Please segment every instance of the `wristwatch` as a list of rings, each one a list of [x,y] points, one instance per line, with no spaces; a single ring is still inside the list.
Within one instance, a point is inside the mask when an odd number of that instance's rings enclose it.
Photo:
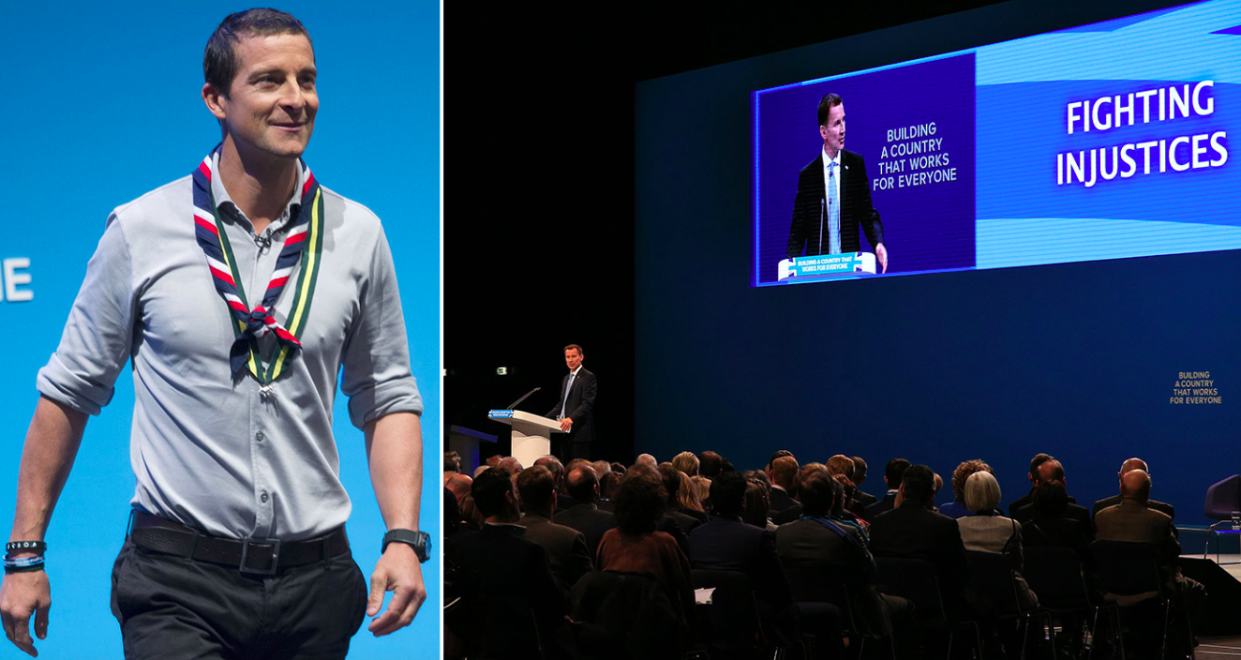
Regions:
[[[404,543],[412,547],[421,562],[425,563],[430,558],[431,544],[430,535],[426,532],[403,529],[394,529],[387,532],[383,537],[381,555],[392,542]]]

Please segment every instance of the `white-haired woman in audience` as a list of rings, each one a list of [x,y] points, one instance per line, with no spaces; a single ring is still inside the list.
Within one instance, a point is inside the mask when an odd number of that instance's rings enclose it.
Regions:
[[[1023,567],[1023,553],[1021,523],[994,512],[1001,499],[1001,491],[997,481],[990,472],[980,471],[970,475],[966,481],[964,491],[964,504],[974,514],[957,520],[961,536],[967,550],[994,552],[1006,555],[1015,571],[1019,598],[1024,608],[1038,607],[1038,600],[1020,573]]]

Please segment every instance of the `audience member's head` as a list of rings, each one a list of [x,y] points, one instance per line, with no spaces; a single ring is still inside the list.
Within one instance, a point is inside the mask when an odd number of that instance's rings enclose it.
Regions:
[[[500,463],[504,456],[496,454],[488,457],[485,462],[488,467],[497,467]]]
[[[1064,470],[1060,462],[1054,458],[1050,458],[1040,464],[1037,470],[1038,484],[1055,482],[1066,483],[1065,474]]]
[[[1135,500],[1145,505],[1148,503],[1152,483],[1150,477],[1146,471],[1138,469],[1134,469],[1125,474],[1121,479],[1120,486],[1120,495],[1125,499]]]
[[[1066,488],[1064,484],[1059,482],[1053,482],[1045,484],[1041,484],[1034,491],[1032,502],[1035,513],[1041,517],[1059,517],[1067,510],[1069,502]]]
[[[954,471],[951,483],[953,491],[954,501],[964,504],[964,489],[966,481],[971,475],[977,472],[984,471],[994,474],[992,468],[986,463],[980,459],[974,459],[960,463]]]
[[[911,465],[908,460],[901,458],[893,458],[886,463],[884,480],[889,490],[899,489],[903,481],[903,474]]]
[[[711,480],[701,475],[695,475],[691,480],[699,500],[704,505],[704,510],[709,509],[710,501],[710,488]]]
[[[510,473],[502,467],[496,467],[484,471],[475,478],[471,490],[474,504],[485,519],[494,518],[502,522],[512,522],[518,518],[517,500]]]
[[[710,498],[713,510],[717,516],[732,518],[740,516],[745,504],[745,499],[747,482],[740,474],[734,472],[720,474],[715,478],[710,480]]]
[[[802,475],[799,487],[799,494],[803,515],[814,517],[825,517],[829,515],[834,507],[837,482],[824,470],[812,470],[808,473]]]
[[[593,467],[587,463],[578,465],[568,473],[567,482],[567,494],[572,497],[575,503],[584,503],[589,504],[597,502],[599,498],[600,484]]]
[[[611,462],[604,460],[597,460],[592,463],[592,465],[595,469],[601,480],[605,474],[611,472]]]
[[[613,461],[610,465],[611,472],[615,472],[623,477],[626,473],[627,469],[622,463]]]
[[[499,462],[498,466],[506,470],[514,477],[515,477],[523,471],[524,467],[517,458],[511,456],[505,457]]]
[[[1045,453],[1037,453],[1031,460],[1029,470],[1028,479],[1033,485],[1037,486],[1039,482],[1038,473],[1039,466],[1040,466],[1045,462],[1052,459],[1053,457]]]
[[[699,474],[709,479],[714,479],[720,472],[723,466],[723,458],[717,452],[711,451],[705,451],[697,455],[699,462]]]
[[[851,479],[854,471],[854,463],[852,459],[846,456],[838,454],[829,458],[826,464],[826,469],[830,475],[843,475]]]
[[[769,496],[771,483],[768,474],[762,470],[750,470],[742,473],[748,480],[757,483],[762,486]]]
[[[780,449],[773,453],[764,471],[770,472],[774,465],[776,459],[783,457],[793,457],[792,451]]]
[[[1134,457],[1124,461],[1118,473],[1118,478],[1123,478],[1124,475],[1133,470],[1143,470],[1149,475],[1150,471],[1146,462],[1139,458]]]
[[[937,495],[942,488],[944,482],[941,476],[937,473],[933,473],[933,497]]]
[[[536,465],[521,472],[516,480],[522,511],[528,513],[550,514],[554,511],[556,502],[555,491],[555,480],[550,470],[543,466]]]
[[[826,472],[826,468],[824,464],[816,462],[812,462],[800,467],[795,476],[794,481],[794,486],[790,493],[800,494],[800,485],[803,478],[807,475],[813,472]]]
[[[790,492],[794,490],[795,486],[795,482],[799,467],[797,460],[790,455],[775,458],[772,463],[769,472],[770,480],[772,484]]]
[[[672,460],[673,467],[689,476],[693,476],[699,474],[699,459],[691,452],[686,451],[678,454]]]
[[[459,505],[461,499],[471,492],[473,480],[471,477],[459,473],[449,476],[445,487],[454,495],[454,499],[457,500]]]
[[[836,499],[832,512],[833,517],[843,515],[843,511],[851,506],[853,497],[857,489],[850,478],[843,474],[836,474],[831,476],[841,487],[840,495]]]
[[[653,532],[664,513],[666,496],[660,481],[655,475],[645,472],[638,472],[622,480],[617,490],[614,500],[614,513],[618,530],[626,536],[639,537]]]
[[[563,492],[564,488],[564,480],[566,473],[565,467],[561,463],[557,457],[548,455],[540,458],[535,461],[534,465],[543,467],[549,470],[552,475],[556,492]]]
[[[460,501],[461,520],[476,529],[481,528],[485,521],[485,517],[477,507],[472,494],[468,494]]]
[[[640,463],[645,464],[653,468],[658,468],[658,463],[655,457],[650,454],[645,453],[638,456],[635,463]]]
[[[866,480],[867,474],[867,463],[862,457],[858,456],[851,457],[854,462],[854,472],[852,479],[857,487],[861,487]]]
[[[681,479],[685,475],[671,466],[671,464],[660,464],[657,470],[660,476],[662,484],[668,497],[668,503],[669,507],[679,507],[679,502],[677,496],[681,486]]]
[[[1001,491],[998,483],[991,472],[980,470],[970,475],[966,480],[964,491],[964,504],[967,509],[974,512],[991,511],[997,507],[1001,499]]]
[[[569,460],[565,467],[567,472],[572,470],[580,465],[584,464],[591,465],[593,470],[593,464],[587,459],[578,457]],[[598,475],[597,470],[595,475]]]
[[[615,497],[616,490],[621,480],[621,476],[609,470],[599,478],[600,488],[600,499],[605,500],[611,500]]]
[[[461,459],[459,455],[456,451],[449,451],[444,453],[443,472],[461,472]]]
[[[919,464],[911,465],[903,471],[900,477],[901,484],[900,489],[904,502],[913,502],[923,506],[929,506],[933,503],[934,493],[934,473],[928,466]]]
[[[486,464],[482,464],[475,469],[473,474],[473,478],[476,479],[482,473],[495,467]]]
[[[676,496],[677,507],[682,510],[690,510],[704,513],[705,509],[697,489],[694,484],[693,480],[683,472],[678,470],[676,474],[679,480],[679,484]]]
[[[745,504],[742,514],[743,521],[761,528],[767,528],[769,510],[769,497],[765,488],[759,483],[754,480],[747,480],[745,494]]]

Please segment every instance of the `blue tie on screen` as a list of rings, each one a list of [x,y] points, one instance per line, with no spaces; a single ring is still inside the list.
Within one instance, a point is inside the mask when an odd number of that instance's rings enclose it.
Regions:
[[[567,404],[567,397],[573,385],[575,374],[571,373],[565,388],[562,400],[562,406],[559,418],[562,419],[565,417],[565,407]]]
[[[829,169],[828,190],[828,220],[829,242],[829,254],[841,254],[839,218],[839,203],[836,183],[834,177],[834,170],[836,163],[829,161],[828,165]]]

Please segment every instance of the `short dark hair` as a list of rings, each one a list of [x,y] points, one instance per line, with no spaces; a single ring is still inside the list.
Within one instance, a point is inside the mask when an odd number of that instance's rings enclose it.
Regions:
[[[851,457],[854,462],[854,471],[853,480],[856,482],[864,481],[867,475],[867,463],[862,457],[858,456]]]
[[[902,458],[893,458],[886,463],[885,472],[885,478],[887,482],[888,488],[893,489],[899,488],[902,483],[903,474],[911,465],[910,461]]]
[[[747,482],[738,472],[722,473],[710,482],[710,497],[713,509],[719,516],[736,516],[741,513],[745,500]]]
[[[932,501],[935,493],[934,484],[934,473],[927,465],[910,465],[903,473],[901,483],[904,490],[905,501],[910,501],[920,504],[926,504]]]
[[[826,125],[828,116],[831,108],[842,104],[842,98],[838,94],[832,93],[827,93],[822,98],[818,106],[818,125],[822,126]]]
[[[444,457],[443,472],[461,472],[461,459],[459,454],[455,451],[444,452]]]
[[[649,472],[641,471],[621,481],[614,499],[614,514],[618,530],[627,536],[641,536],[655,531],[658,522],[666,509],[666,493],[659,478]]]
[[[609,471],[599,478],[600,484],[600,497],[606,499],[613,499],[616,489],[622,477],[616,473]]]
[[[839,486],[832,476],[828,475],[825,470],[813,470],[802,476],[798,490],[799,499],[802,505],[804,515],[815,517],[822,517],[828,515],[834,505],[836,490]]]
[[[593,467],[589,465],[579,465],[569,472],[567,480],[567,493],[576,503],[594,503],[599,498],[596,488],[599,484],[599,480]]]
[[[504,512],[508,505],[504,495],[513,491],[511,475],[505,468],[494,467],[486,470],[479,474],[474,480],[471,487],[471,493],[475,506],[484,517],[494,516]]]
[[[1038,453],[1031,459],[1029,473],[1037,476],[1038,467],[1045,462],[1054,458],[1050,455],[1045,453]]]
[[[236,52],[236,44],[244,37],[267,36],[283,34],[300,34],[310,42],[310,36],[303,24],[290,14],[273,9],[255,8],[228,15],[219,25],[208,40],[203,59],[204,81],[219,90],[227,99],[233,81],[240,67],[240,59]],[[313,57],[313,42],[311,46]]]
[[[699,470],[699,474],[710,479],[714,479],[721,472],[724,462],[722,456],[716,452],[712,451],[704,451],[698,455],[700,465]]]
[[[781,449],[776,451],[772,455],[769,459],[767,466],[769,468],[773,465],[776,459],[787,456],[792,457],[794,456],[792,452],[788,450]]]
[[[570,350],[576,350],[580,356],[584,357],[584,351],[580,345],[574,344],[568,344],[564,349],[566,352]]]
[[[548,507],[555,488],[555,479],[550,470],[543,466],[536,465],[522,471],[517,478],[516,483],[522,503],[522,510],[526,512],[537,511],[545,511]]]
[[[662,484],[671,504],[680,487],[680,482],[679,471],[674,468],[670,465],[660,465],[657,469],[660,475]]]

